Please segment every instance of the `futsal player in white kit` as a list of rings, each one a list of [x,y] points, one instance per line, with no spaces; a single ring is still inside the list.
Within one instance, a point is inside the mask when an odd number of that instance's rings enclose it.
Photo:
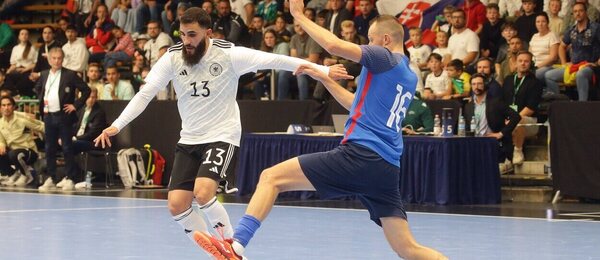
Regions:
[[[310,63],[301,59],[267,53],[243,47],[238,47],[227,41],[209,38],[212,32],[210,16],[200,8],[188,8],[180,19],[181,42],[169,48],[152,68],[146,79],[146,84],[133,98],[118,118],[95,139],[96,146],[111,146],[109,137],[115,135],[142,112],[157,93],[171,81],[178,97],[178,108],[182,122],[181,137],[177,144],[168,194],[168,208],[175,221],[182,226],[186,234],[193,240],[193,231],[207,232],[208,228],[201,215],[191,207],[194,197],[209,222],[210,228],[225,238],[232,238],[233,231],[227,212],[215,196],[220,183],[225,185],[225,191],[236,191],[230,186],[234,179],[234,171],[241,135],[240,113],[236,100],[239,76],[246,73],[264,69],[279,69],[294,71],[301,65]],[[337,79],[351,79],[342,66],[327,67],[315,65],[320,70]]]

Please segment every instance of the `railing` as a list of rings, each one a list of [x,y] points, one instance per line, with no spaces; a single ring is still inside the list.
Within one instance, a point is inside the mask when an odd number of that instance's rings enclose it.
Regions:
[[[35,115],[36,118],[39,119],[41,118],[39,114],[39,100],[35,99],[22,99],[16,101],[17,111],[19,111]]]

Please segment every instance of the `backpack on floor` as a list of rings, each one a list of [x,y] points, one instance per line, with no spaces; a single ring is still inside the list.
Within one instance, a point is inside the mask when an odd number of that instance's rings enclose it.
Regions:
[[[146,144],[142,150],[141,149],[142,157],[144,162],[145,170],[145,181],[144,185],[162,185],[162,179],[166,162],[162,155],[156,150],[151,148],[152,145]]]
[[[130,188],[138,184],[146,182],[146,171],[142,157],[142,155],[138,149],[134,148],[128,148],[126,149],[122,149],[118,152],[117,156],[118,170],[118,174],[122,180],[123,184],[126,188]]]

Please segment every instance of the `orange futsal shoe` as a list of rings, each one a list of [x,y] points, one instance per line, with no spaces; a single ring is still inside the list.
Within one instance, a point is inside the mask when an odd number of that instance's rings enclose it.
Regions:
[[[203,232],[196,231],[194,234],[194,239],[199,246],[208,253],[218,260],[242,260],[243,258],[235,253],[235,252],[231,245],[233,241],[233,239],[219,240],[208,234]]]

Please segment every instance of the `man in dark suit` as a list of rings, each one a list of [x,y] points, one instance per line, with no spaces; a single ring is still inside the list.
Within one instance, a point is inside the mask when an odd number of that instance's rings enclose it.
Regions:
[[[35,86],[39,99],[39,108],[45,124],[46,130],[45,146],[47,165],[47,174],[50,176],[38,190],[45,191],[55,187],[56,171],[56,156],[58,148],[58,143],[59,137],[62,141],[62,150],[64,155],[66,171],[67,175],[71,173],[74,166],[74,158],[72,150],[72,125],[77,121],[75,112],[83,107],[90,94],[90,90],[83,80],[77,76],[76,72],[63,68],[62,65],[64,54],[61,48],[53,48],[49,51],[48,60],[52,69],[43,71]],[[63,186],[63,190],[71,190],[75,187],[70,185],[67,187]],[[76,100],[76,89],[81,93],[81,97]]]
[[[347,20],[353,20],[353,14],[345,8],[346,0],[329,0],[330,6],[331,9],[327,15],[325,24],[327,29],[337,36],[341,38],[341,25],[342,21]]]
[[[78,120],[73,126],[74,134],[72,138],[72,150],[74,157],[81,153],[96,149],[93,142],[94,138],[101,134],[102,130],[108,126],[105,112],[101,106],[96,102],[98,98],[98,90],[92,87],[89,97],[86,101],[85,109],[81,109],[76,112]],[[82,172],[79,165],[75,164],[68,175],[70,178],[65,177],[56,186],[60,188],[67,186],[70,186],[70,182],[78,182],[83,180]],[[78,183],[74,186],[77,188],[85,188],[86,186]]]
[[[475,129],[468,129],[475,132],[475,136],[486,136],[496,138],[499,142],[499,156],[498,160],[501,173],[506,173],[512,169],[512,163],[511,163],[513,152],[512,133],[515,128],[521,119],[520,115],[503,102],[500,98],[496,98],[488,97],[488,87],[486,76],[481,73],[476,73],[470,78],[472,90],[474,94],[472,101],[465,105],[465,119],[469,122],[475,120]]]

